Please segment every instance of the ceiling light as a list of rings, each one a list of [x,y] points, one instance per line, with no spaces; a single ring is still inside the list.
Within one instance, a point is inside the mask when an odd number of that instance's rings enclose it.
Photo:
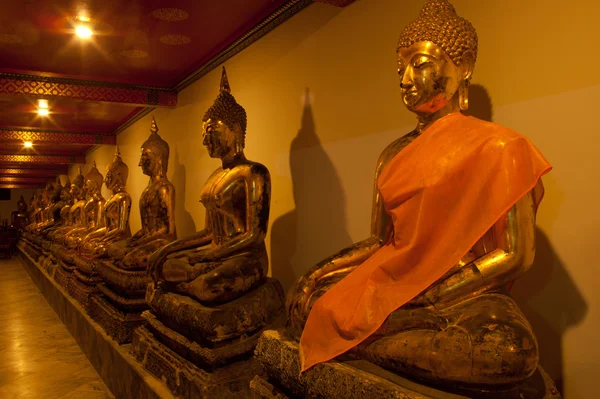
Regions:
[[[39,116],[45,116],[49,115],[49,110],[45,108],[39,108],[37,111]]]
[[[38,108],[43,109],[48,109],[48,100],[44,99],[39,99],[38,102]]]
[[[75,30],[75,32],[78,37],[86,39],[92,36],[92,30],[88,27],[84,25],[78,25]]]
[[[30,141],[26,141],[23,143],[24,147],[29,148],[31,148],[33,145],[34,144]]]

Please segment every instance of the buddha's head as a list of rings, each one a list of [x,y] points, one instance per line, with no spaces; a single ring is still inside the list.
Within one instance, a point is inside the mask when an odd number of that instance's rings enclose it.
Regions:
[[[70,203],[72,199],[72,194],[71,196],[72,189],[72,185],[69,177],[68,176],[65,184],[61,191],[60,195],[60,199],[65,202]]]
[[[91,170],[86,174],[85,179],[84,188],[90,196],[99,193],[101,189],[103,182],[104,178],[103,177],[97,168],[96,162],[94,160]]]
[[[432,115],[443,109],[453,112],[465,111],[468,107],[468,87],[475,64],[478,43],[476,31],[468,21],[458,16],[453,6],[446,0],[429,0],[422,9],[418,18],[410,23],[403,30],[398,41],[397,50],[398,71],[403,101],[408,110],[420,116]]]
[[[104,182],[105,182],[107,188],[112,191],[116,189],[122,189],[126,184],[128,176],[128,167],[122,160],[118,147],[117,146],[115,153],[114,160],[107,166],[105,178]]]
[[[207,149],[211,158],[223,158],[237,154],[242,153],[245,146],[245,137],[247,122],[246,112],[243,107],[238,104],[233,96],[230,92],[230,88],[225,68],[223,66],[220,89],[220,92],[213,104],[207,111],[203,118],[203,144]]]
[[[51,199],[52,203],[56,203],[60,201],[63,188],[62,184],[59,177],[57,175],[56,181],[53,192],[51,196]]]
[[[26,212],[28,207],[26,202],[22,195],[21,195],[19,200],[17,204],[19,213],[24,213]]]
[[[143,173],[149,176],[163,176],[167,174],[169,155],[170,151],[168,143],[162,139],[158,132],[158,128],[155,120],[153,117],[150,129],[151,133],[148,139],[142,144],[140,161],[138,166],[142,168]]]
[[[78,173],[71,185],[71,191],[70,193],[72,198],[76,201],[77,201],[85,197],[84,185],[85,181],[84,176],[83,177],[81,166],[80,166],[78,170]]]

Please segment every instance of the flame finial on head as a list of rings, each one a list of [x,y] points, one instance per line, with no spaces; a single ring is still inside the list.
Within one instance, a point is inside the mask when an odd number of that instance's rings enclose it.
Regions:
[[[223,65],[222,69],[222,73],[220,85],[220,91],[223,92],[231,93],[231,89],[229,83],[226,71],[226,69]]]

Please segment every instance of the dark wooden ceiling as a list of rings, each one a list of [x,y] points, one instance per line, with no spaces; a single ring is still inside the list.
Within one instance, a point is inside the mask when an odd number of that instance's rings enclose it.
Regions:
[[[179,91],[262,36],[313,1],[311,0],[19,0],[2,2],[0,17],[0,187],[33,186],[43,187],[46,180],[66,171],[68,164],[83,162],[85,153],[96,145],[116,143],[116,133],[155,107],[175,107]],[[83,39],[74,34],[77,25],[85,25],[93,31],[91,38]],[[38,115],[39,99],[48,102],[48,116]],[[336,6],[345,6],[353,0],[321,0]],[[33,148],[24,148],[24,141],[32,141]]]

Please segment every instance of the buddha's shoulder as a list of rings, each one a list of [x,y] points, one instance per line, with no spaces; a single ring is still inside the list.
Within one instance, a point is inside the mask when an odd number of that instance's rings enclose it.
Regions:
[[[419,133],[417,131],[413,131],[395,140],[386,146],[379,156],[377,166],[378,169],[381,169],[390,160],[407,146],[418,137],[419,137]]]
[[[251,177],[255,177],[259,176],[265,178],[269,178],[270,175],[267,167],[261,163],[253,161],[248,161],[236,166],[237,170],[242,172],[242,174]]]

